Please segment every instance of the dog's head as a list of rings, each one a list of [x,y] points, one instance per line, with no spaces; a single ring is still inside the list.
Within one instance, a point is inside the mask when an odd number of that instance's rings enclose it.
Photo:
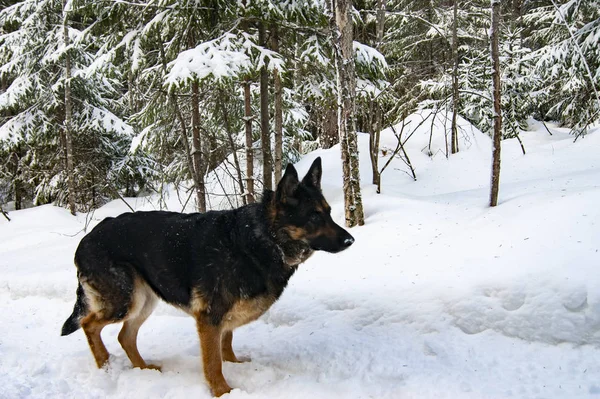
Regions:
[[[300,182],[296,169],[289,163],[284,174],[277,187],[274,198],[274,216],[280,229],[286,232],[290,239],[303,242],[313,250],[321,250],[333,253],[339,252],[347,248],[354,243],[354,238],[344,229],[335,223],[331,217],[331,209],[324,197],[321,190],[321,177],[322,173],[321,158],[315,160],[304,178]]]

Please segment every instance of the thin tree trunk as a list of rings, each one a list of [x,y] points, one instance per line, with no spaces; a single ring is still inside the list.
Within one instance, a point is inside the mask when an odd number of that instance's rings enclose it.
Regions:
[[[192,157],[192,152],[189,145],[188,136],[185,120],[178,105],[177,100],[175,94],[170,94],[171,101],[174,105],[175,113],[181,127],[180,133],[186,155],[186,159],[189,173],[192,180],[196,189],[198,183],[196,178],[196,174],[194,170],[194,163]]]
[[[173,92],[168,96],[173,105],[176,117],[180,124],[181,128],[180,132],[185,152],[188,169],[191,178],[194,185],[194,191],[197,192],[200,190],[200,183],[198,180],[198,176],[195,171],[194,166],[194,162],[189,144],[186,123],[178,103],[176,95]],[[157,39],[158,44],[159,42],[159,51],[161,58],[163,72],[166,73],[167,69],[167,63],[163,43],[159,32]],[[190,47],[193,43],[190,39]]]
[[[352,38],[353,28],[353,22],[350,14],[351,0],[331,0],[332,18],[331,27],[335,52],[338,93],[338,127],[342,154],[343,172],[343,184],[345,203],[345,210],[346,226],[351,227],[364,224],[364,218],[360,188],[357,137],[354,120],[354,106],[355,86],[353,44]]]
[[[228,113],[223,101],[221,101],[220,104],[223,116],[224,123],[226,128],[226,132],[232,153],[240,190],[240,195],[242,198],[243,204],[246,205],[247,203],[246,196],[244,196],[244,187],[241,169],[239,161],[237,154],[237,151],[231,130]],[[221,98],[225,98],[225,93],[222,93]]]
[[[15,210],[21,210],[22,208],[22,195],[21,182],[20,178],[15,178],[14,182],[13,183],[14,194],[15,204]]]
[[[458,144],[458,134],[457,119],[459,104],[459,95],[458,72],[459,63],[458,46],[458,37],[457,33],[458,25],[458,0],[454,0],[453,19],[454,17],[452,33],[452,50],[454,62],[453,73],[453,105],[451,143],[451,153],[454,154],[459,151]]]
[[[271,191],[273,187],[272,180],[273,169],[272,167],[271,142],[269,120],[269,103],[268,74],[266,66],[263,66],[260,71],[260,103],[261,125],[261,137],[263,160],[263,176],[264,188]],[[266,47],[266,33],[264,24],[260,21],[259,26],[259,41],[260,45]]]
[[[283,90],[280,72],[276,67],[273,72],[274,78],[274,110],[275,116],[274,120],[275,128],[274,132],[275,136],[274,151],[274,179],[276,183],[282,178],[283,148]],[[279,38],[277,25],[273,24],[272,27],[272,50],[279,53]]]
[[[376,99],[372,102],[375,108],[374,116],[375,120],[372,130],[369,143],[370,145],[370,155],[372,170],[372,183],[378,187],[380,187],[380,176],[378,164],[379,154],[379,147],[380,135],[383,124],[383,112]],[[385,19],[386,0],[378,0],[377,4],[376,21],[377,42],[376,49],[382,52],[383,39],[384,35]],[[381,193],[378,188],[377,193]]]
[[[127,73],[128,81],[128,99],[130,112],[133,114],[137,112],[136,101],[135,102],[134,91],[133,73],[130,69]]]
[[[245,115],[244,120],[245,125],[246,163],[246,181],[247,203],[255,203],[254,190],[254,157],[253,150],[252,127],[251,93],[250,87],[250,83],[247,79],[244,84]]]
[[[200,121],[199,98],[199,84],[197,80],[193,80],[191,84],[191,89],[192,93],[191,98],[192,130],[192,156],[193,170],[196,195],[197,203],[197,210],[200,212],[206,212],[206,197],[204,181],[204,169],[202,141],[200,134]],[[193,34],[191,31],[188,36],[188,47],[193,48],[196,42]]]
[[[500,176],[500,164],[502,127],[501,104],[500,70],[499,55],[499,36],[500,0],[491,0],[492,11],[490,37],[491,35],[491,54],[493,70],[492,74],[493,86],[494,121],[493,132],[493,143],[492,166],[491,185],[490,206],[496,206],[498,201],[499,184]]]
[[[320,143],[322,148],[326,149],[330,148],[339,142],[338,129],[338,113],[337,107],[332,105],[330,106],[325,106],[323,112],[323,121],[321,133],[320,138]]]
[[[72,103],[70,86],[71,74],[71,61],[68,49],[65,54],[65,75],[64,102],[65,110],[64,127],[66,159],[66,169],[68,194],[67,199],[70,212],[74,216],[76,212],[75,201],[74,162],[73,157],[72,128]],[[67,0],[63,0],[63,39],[65,48],[69,48],[70,42],[68,32],[68,12],[66,8],[67,4]]]
[[[19,210],[22,209],[22,195],[21,180],[19,166],[20,161],[21,153],[20,145],[18,143],[17,146],[10,156],[10,161],[11,171],[13,175],[13,187],[15,206],[15,210]]]
[[[202,150],[202,143],[200,135],[199,93],[199,83],[195,80],[191,83],[192,89],[191,104],[192,110],[192,153],[194,172],[196,176],[195,181],[198,183],[195,185],[197,200],[197,210],[200,212],[206,212],[206,199],[203,173]]]
[[[379,146],[380,134],[382,127],[382,111],[376,102],[375,105],[376,108],[374,113],[375,117],[375,120],[371,129],[372,129],[370,136],[369,145],[370,155],[372,170],[372,183],[378,187],[380,186],[380,176],[378,164],[379,152]]]

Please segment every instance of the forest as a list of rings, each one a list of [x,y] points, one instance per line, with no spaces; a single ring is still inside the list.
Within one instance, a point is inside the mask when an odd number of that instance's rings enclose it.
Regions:
[[[497,139],[518,138],[524,154],[528,149],[521,139],[527,133],[528,121],[553,122],[570,129],[574,141],[581,139],[600,116],[600,3],[590,0],[432,1],[393,0],[353,1],[348,7],[352,56],[341,64],[335,13],[344,1],[302,0],[208,0],[204,1],[142,0],[4,0],[0,14],[0,203],[5,211],[52,203],[69,208],[71,213],[91,211],[113,199],[177,191],[187,211],[236,206],[251,202],[280,179],[283,166],[318,148],[328,149],[340,141],[340,117],[347,117],[350,137],[358,132],[369,133],[372,182],[380,187],[380,176],[387,164],[379,159],[388,149],[379,148],[379,133],[388,126],[398,125],[417,110],[446,115],[445,158],[461,151],[458,138],[465,134],[457,123],[459,115],[492,137],[495,116],[491,33],[497,33],[502,124]],[[399,145],[387,152],[407,163],[414,179],[418,179],[404,145],[411,139],[411,130],[394,131]],[[233,184],[218,183],[226,201],[207,203],[215,178],[226,176]],[[352,90],[341,96],[339,69],[349,64],[346,77]],[[345,97],[353,100],[346,114],[340,112]],[[497,29],[492,29],[493,9],[497,9]],[[348,158],[358,158],[351,147]]]

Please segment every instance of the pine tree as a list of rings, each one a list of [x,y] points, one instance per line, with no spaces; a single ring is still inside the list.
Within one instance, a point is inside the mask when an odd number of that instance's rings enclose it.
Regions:
[[[111,196],[110,177],[113,173],[113,168],[125,154],[131,140],[131,127],[119,117],[115,100],[120,90],[120,84],[113,76],[110,67],[100,68],[94,62],[97,41],[92,28],[95,22],[85,3],[65,3],[54,0],[21,1],[0,11],[0,25],[9,33],[2,37],[1,73],[10,83],[0,102],[0,108],[9,115],[0,128],[3,149],[17,157],[16,179],[23,183],[15,193],[15,197],[25,195],[27,200],[37,204],[53,201],[64,204],[68,199],[74,201],[77,207],[86,209],[104,201]],[[64,150],[70,146],[72,151]]]
[[[530,26],[527,41],[534,50],[530,57],[535,63],[535,70],[539,76],[534,90],[544,93],[544,97],[539,99],[536,105],[538,116],[543,119],[554,119],[572,128],[577,137],[586,132],[590,124],[599,119],[600,105],[600,73],[600,56],[598,52],[598,37],[600,33],[600,5],[593,1],[573,0],[560,3],[551,1],[540,1],[523,16],[524,24]]]

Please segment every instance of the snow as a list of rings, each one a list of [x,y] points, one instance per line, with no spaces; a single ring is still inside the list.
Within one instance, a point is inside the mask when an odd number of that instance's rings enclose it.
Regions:
[[[378,51],[374,48],[356,41],[353,41],[353,50],[354,48],[356,62],[362,64],[371,65],[375,63],[375,62],[379,63],[382,69],[386,69],[388,66],[384,56]]]
[[[254,43],[255,38],[247,34],[237,36],[231,33],[227,33],[216,39],[202,43],[194,48],[180,53],[175,61],[168,64],[169,72],[165,80],[165,85],[170,87],[190,79],[202,80],[208,77],[212,77],[217,80],[236,77],[255,68],[259,69],[265,66],[271,71],[275,69],[284,70],[284,63],[279,54]]]
[[[169,64],[170,71],[166,79],[166,85],[172,85],[180,81],[192,78],[200,80],[212,75],[216,79],[235,76],[245,70],[251,68],[251,59],[245,54],[232,47],[232,42],[236,37],[232,34],[226,34],[222,38],[202,43],[195,48],[181,52],[178,56],[177,59]]]
[[[574,143],[567,130],[550,125],[551,137],[539,123],[530,120],[530,131],[520,134],[528,153],[524,157],[516,140],[503,141],[499,206],[488,208],[491,140],[460,118],[460,152],[445,159],[443,132],[450,128],[440,113],[435,120],[432,147],[428,148],[431,116],[424,112],[410,117],[403,138],[427,117],[405,144],[418,178],[413,181],[401,159],[394,160],[383,174],[381,195],[369,183],[368,136],[359,137],[365,226],[350,230],[357,242],[348,250],[337,255],[319,253],[303,264],[278,302],[260,319],[235,331],[234,348],[238,355],[252,357],[251,363],[224,365],[224,375],[234,389],[228,398],[592,398],[600,395],[600,207],[600,128]],[[114,201],[89,215],[70,216],[66,210],[49,205],[10,213],[11,223],[0,217],[0,322],[4,327],[0,339],[0,398],[84,398],[211,397],[202,375],[198,340],[192,318],[162,303],[140,331],[139,348],[145,359],[163,365],[163,372],[132,369],[116,338],[120,326],[108,326],[102,335],[112,357],[108,370],[97,370],[81,329],[68,337],[59,337],[60,327],[73,308],[76,280],[72,256],[87,224],[88,230],[102,219],[128,210],[123,201]],[[338,147],[309,154],[296,165],[302,175],[317,155],[323,158],[323,188],[337,222],[343,222],[340,155]],[[381,135],[382,148],[388,149],[379,164],[384,165],[397,142],[389,129]],[[154,199],[126,199],[135,209],[153,209]],[[178,208],[174,197],[166,201],[172,209]]]
[[[105,131],[112,132],[123,135],[133,136],[134,132],[133,128],[130,125],[114,114],[106,109],[90,106],[91,110],[91,124],[96,127]]]
[[[5,92],[0,93],[0,108],[8,108],[13,106],[25,95],[27,91],[31,89],[32,84],[28,77],[22,77],[18,76],[20,77],[15,78],[11,85],[7,88]]]

